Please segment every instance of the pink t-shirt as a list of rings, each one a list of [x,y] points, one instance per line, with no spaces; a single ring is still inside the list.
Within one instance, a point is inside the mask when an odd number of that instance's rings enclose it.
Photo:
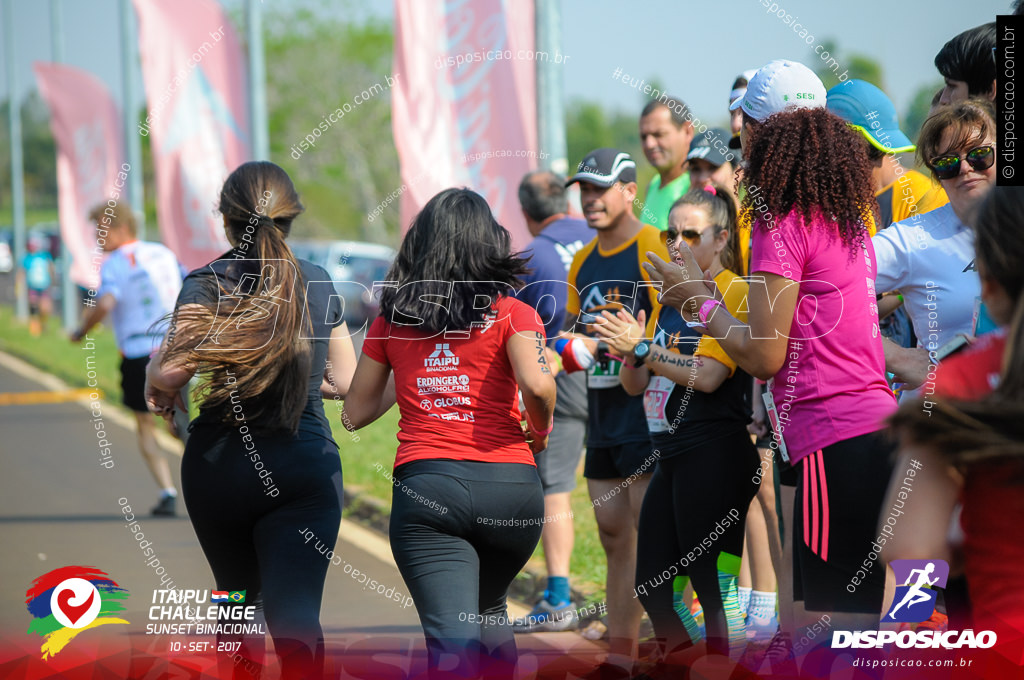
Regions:
[[[864,247],[851,256],[851,251],[844,246],[835,227],[818,219],[805,227],[799,215],[790,213],[769,231],[757,225],[753,231],[750,272],[775,274],[799,282],[799,294],[784,365],[774,377],[772,392],[779,415],[784,440],[793,462],[829,445],[882,428],[882,420],[896,408],[895,399],[885,380],[885,367],[874,285],[876,266],[871,240],[865,232]]]

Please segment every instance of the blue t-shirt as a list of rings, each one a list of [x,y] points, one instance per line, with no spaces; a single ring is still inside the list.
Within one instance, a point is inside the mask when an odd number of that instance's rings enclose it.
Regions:
[[[26,274],[26,282],[29,289],[36,291],[45,291],[51,287],[51,267],[53,263],[53,259],[48,252],[42,251],[40,252],[28,253],[23,258],[22,264]]]
[[[525,285],[515,297],[536,309],[543,323],[547,337],[551,340],[563,329],[566,315],[567,293],[567,277],[574,255],[595,237],[596,233],[581,218],[563,217],[548,225],[523,251],[522,257],[532,257],[528,265],[532,272],[521,277]]]

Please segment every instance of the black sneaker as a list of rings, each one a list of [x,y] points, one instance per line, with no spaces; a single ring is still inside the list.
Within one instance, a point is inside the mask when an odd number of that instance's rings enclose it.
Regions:
[[[168,495],[161,498],[157,505],[152,508],[151,513],[154,516],[176,516],[176,496],[170,496]]]

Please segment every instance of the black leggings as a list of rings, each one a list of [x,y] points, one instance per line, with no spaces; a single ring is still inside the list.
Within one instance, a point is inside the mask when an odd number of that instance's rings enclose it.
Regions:
[[[182,490],[188,513],[219,590],[246,591],[245,605],[259,597],[282,669],[282,678],[320,677],[323,663],[323,635],[318,618],[329,561],[313,543],[305,543],[303,531],[312,531],[327,552],[335,547],[342,507],[342,475],[337,445],[325,438],[301,432],[293,437],[254,437],[246,443],[236,429],[228,431],[219,426],[194,424],[182,461]],[[245,663],[234,662],[234,675],[262,662],[262,637],[244,639]]]
[[[506,606],[506,597],[510,583],[532,555],[541,534],[544,505],[542,486],[534,465],[438,460],[424,460],[404,464],[396,470],[390,522],[390,540],[394,558],[414,601],[426,637],[430,678],[511,677],[518,656]]]
[[[755,478],[759,463],[758,455],[746,430],[738,430],[703,444],[695,450],[658,460],[642,504],[638,533],[636,581],[637,594],[649,615],[659,642],[669,654],[690,645],[691,639],[683,622],[673,608],[673,581],[676,575],[689,577],[703,608],[709,651],[728,654],[729,634],[720,575],[735,588],[734,581],[743,547],[745,516],[757,489]]]

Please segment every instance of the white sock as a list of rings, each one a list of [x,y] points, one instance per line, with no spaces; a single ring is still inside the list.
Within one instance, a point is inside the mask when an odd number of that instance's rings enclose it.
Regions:
[[[776,592],[752,591],[750,603],[750,615],[762,619],[770,619],[775,615],[777,596]]]
[[[178,494],[177,490],[173,487],[170,487],[162,489],[161,494],[161,498],[172,497],[176,498]]]
[[[752,587],[738,587],[739,607],[740,612],[745,616],[748,612],[751,597]]]

